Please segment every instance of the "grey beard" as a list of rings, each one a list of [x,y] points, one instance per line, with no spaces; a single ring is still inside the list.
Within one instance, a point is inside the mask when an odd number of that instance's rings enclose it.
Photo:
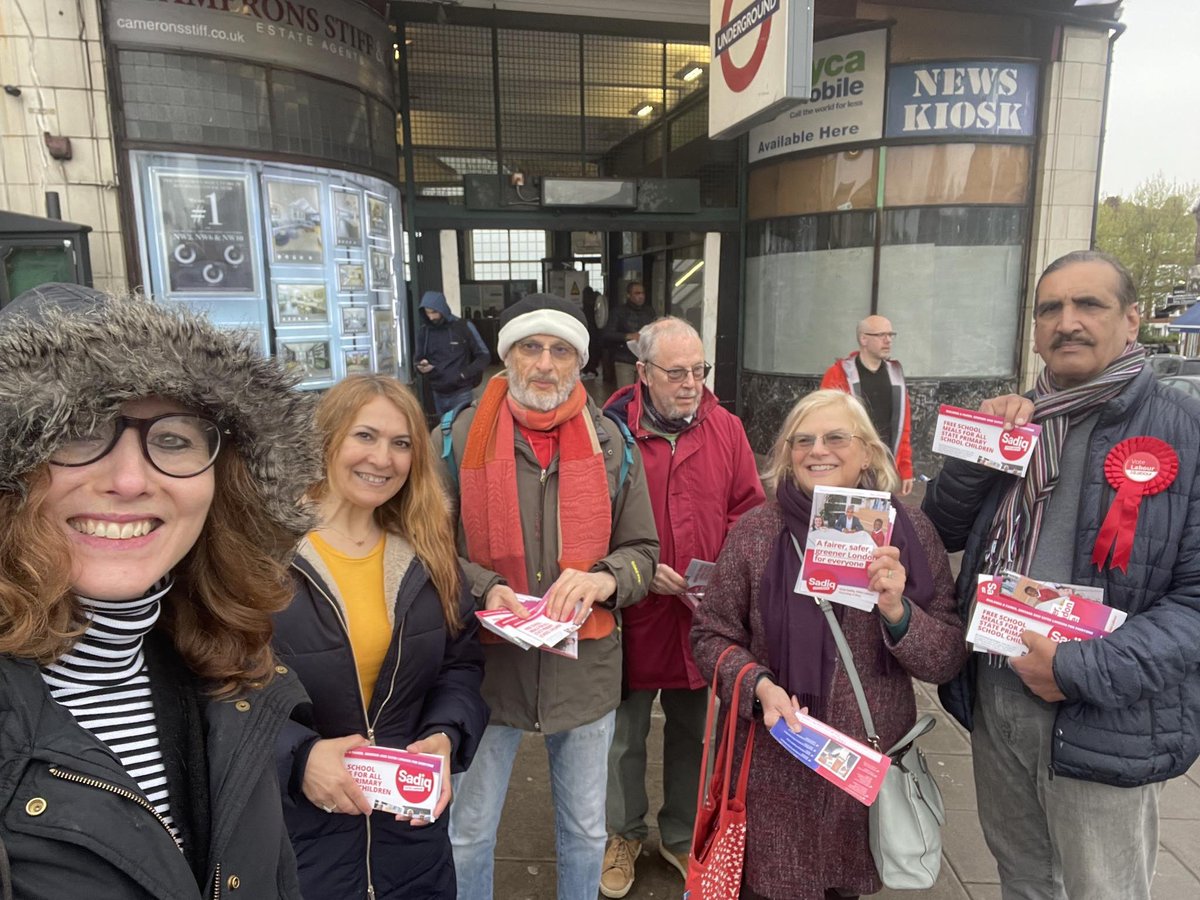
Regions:
[[[570,396],[578,380],[578,372],[566,378],[552,397],[541,392],[533,391],[510,371],[509,376],[509,392],[519,404],[529,409],[542,412],[550,412],[565,403]]]

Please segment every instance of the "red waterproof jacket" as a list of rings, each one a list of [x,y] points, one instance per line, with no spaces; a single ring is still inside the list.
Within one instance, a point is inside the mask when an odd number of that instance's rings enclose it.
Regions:
[[[683,575],[693,558],[715,562],[730,528],[742,514],[765,501],[752,450],[740,420],[720,406],[714,394],[706,388],[693,422],[678,436],[674,445],[665,438],[641,427],[643,396],[639,383],[618,390],[605,405],[626,423],[636,440],[643,459],[660,546],[660,561]],[[679,596],[650,593],[641,602],[622,610],[625,676],[629,690],[698,689],[706,685],[695,664],[690,647],[691,610]]]

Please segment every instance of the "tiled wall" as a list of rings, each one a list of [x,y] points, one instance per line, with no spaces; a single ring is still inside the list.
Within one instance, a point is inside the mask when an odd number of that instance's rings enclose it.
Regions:
[[[1108,51],[1107,33],[1077,28],[1063,28],[1058,61],[1048,65],[1042,100],[1044,131],[1036,166],[1035,202],[1030,251],[1030,271],[1025,313],[1026,332],[1030,345],[1023,358],[1021,385],[1031,387],[1043,363],[1032,349],[1031,328],[1034,284],[1045,266],[1067,252],[1089,248],[1093,222]]]
[[[0,84],[18,86],[21,96],[0,95],[0,209],[31,215],[45,216],[44,192],[57,191],[64,219],[92,227],[89,245],[96,287],[116,291],[128,289],[122,243],[116,171],[96,0],[0,0]],[[43,132],[70,138],[74,157],[67,161],[52,160],[43,143]]]

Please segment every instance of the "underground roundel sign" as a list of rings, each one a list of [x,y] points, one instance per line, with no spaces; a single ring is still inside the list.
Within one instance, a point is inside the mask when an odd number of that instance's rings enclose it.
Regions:
[[[735,93],[741,93],[751,84],[761,68],[770,41],[774,14],[780,10],[783,0],[755,0],[734,14],[734,0],[722,0],[722,10],[714,41],[714,53],[720,61],[721,76],[729,89]],[[744,45],[738,49],[738,62],[730,48],[739,43]],[[751,48],[747,58],[744,44],[750,44]]]

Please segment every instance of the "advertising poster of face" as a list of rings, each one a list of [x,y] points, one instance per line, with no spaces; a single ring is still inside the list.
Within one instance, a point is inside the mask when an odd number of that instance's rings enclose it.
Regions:
[[[371,370],[370,350],[365,348],[348,348],[343,350],[345,372],[347,376],[358,374],[369,374]]]
[[[299,340],[282,340],[278,342],[278,358],[287,371],[299,373],[302,377],[302,384],[311,385],[332,379],[332,366],[329,340],[320,339],[301,339]]]
[[[343,305],[340,308],[340,315],[341,335],[347,336],[367,334],[369,330],[368,315],[368,308],[359,306]]]
[[[302,282],[298,283],[278,282],[274,284],[274,309],[276,325],[323,324],[329,321],[327,291],[325,284],[317,282]]]
[[[362,219],[361,196],[360,192],[334,187],[331,190],[336,246],[349,248],[361,246],[362,241]]]
[[[287,264],[320,264],[323,259],[324,238],[321,219],[319,185],[315,182],[267,178],[266,183],[267,202],[270,216],[272,261]]]
[[[372,308],[372,319],[373,343],[376,371],[390,373],[396,368],[396,328],[394,319],[390,308]]]
[[[158,197],[160,241],[168,295],[255,294],[257,281],[249,233],[248,186],[246,176],[236,175],[155,171],[155,183]]]
[[[345,294],[366,291],[366,285],[365,266],[361,263],[339,263],[337,267],[338,293]]]
[[[374,291],[387,291],[391,289],[390,273],[391,263],[391,256],[389,252],[372,247],[370,251],[370,288]]]
[[[368,234],[371,239],[388,239],[390,235],[389,223],[390,219],[389,208],[386,199],[367,192],[366,196],[367,202]]]

